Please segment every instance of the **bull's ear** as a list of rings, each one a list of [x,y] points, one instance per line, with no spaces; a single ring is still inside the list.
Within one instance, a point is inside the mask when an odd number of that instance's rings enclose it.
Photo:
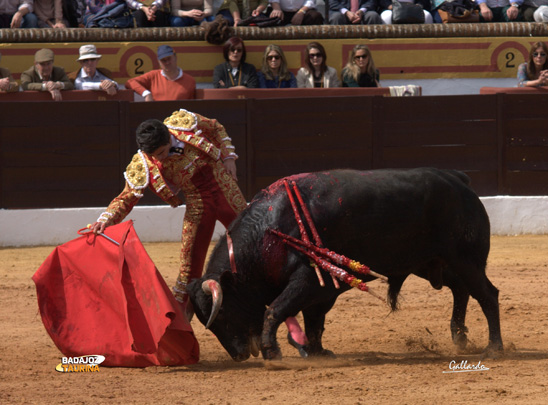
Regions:
[[[234,277],[231,271],[226,270],[222,273],[221,274],[219,281],[221,285],[221,286],[224,290],[225,287],[228,288],[232,286],[234,282]]]

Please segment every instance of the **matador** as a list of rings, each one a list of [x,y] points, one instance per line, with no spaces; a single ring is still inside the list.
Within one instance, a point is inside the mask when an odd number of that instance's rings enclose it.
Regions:
[[[149,188],[164,201],[175,208],[183,203],[178,196],[179,191],[184,195],[186,207],[183,224],[179,275],[173,290],[176,299],[183,304],[187,299],[186,286],[193,278],[200,278],[217,219],[227,227],[246,206],[246,201],[236,181],[235,149],[224,127],[218,121],[181,109],[162,121],[148,120],[139,125],[136,136],[139,150],[133,157],[124,174],[126,182],[124,190],[115,198],[90,228],[96,233],[104,232],[105,227],[119,223],[127,216],[143,195],[144,189]]]

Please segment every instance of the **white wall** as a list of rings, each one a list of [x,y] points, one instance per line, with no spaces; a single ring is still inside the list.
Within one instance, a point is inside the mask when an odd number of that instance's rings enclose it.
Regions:
[[[104,208],[81,208],[76,209],[0,210],[0,246],[19,246],[58,245],[78,237],[77,231],[96,220]],[[481,197],[491,220],[491,231],[493,235],[540,234],[548,234],[548,196],[528,197],[496,196],[498,197]],[[175,209],[167,206],[137,206],[132,212],[128,218],[134,220],[137,233],[143,242],[161,242],[165,241],[178,242],[182,228],[182,221],[185,210],[184,206]],[[224,231],[224,227],[218,222],[213,239],[218,239]]]

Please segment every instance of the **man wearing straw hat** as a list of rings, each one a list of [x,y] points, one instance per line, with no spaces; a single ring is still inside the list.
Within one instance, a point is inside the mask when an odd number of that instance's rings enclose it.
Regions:
[[[70,74],[69,79],[74,80],[75,90],[88,90],[103,91],[110,95],[116,95],[118,88],[118,84],[111,79],[111,72],[106,69],[96,67],[102,55],[98,54],[95,45],[82,45],[79,50],[79,58],[76,60],[81,64],[81,69]]]
[[[24,91],[28,90],[41,91],[49,91],[54,101],[62,101],[61,90],[73,90],[74,86],[67,76],[64,69],[53,65],[54,58],[54,54],[52,50],[44,48],[35,53],[35,61],[34,66],[30,68],[21,74],[21,85]]]

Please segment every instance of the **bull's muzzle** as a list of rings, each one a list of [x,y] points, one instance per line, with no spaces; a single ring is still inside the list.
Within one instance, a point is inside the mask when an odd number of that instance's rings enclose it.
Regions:
[[[223,298],[223,294],[222,289],[220,285],[217,281],[213,280],[207,280],[202,283],[202,289],[206,295],[212,295],[212,308],[210,316],[208,321],[205,327],[209,329],[219,312],[222,305]]]

